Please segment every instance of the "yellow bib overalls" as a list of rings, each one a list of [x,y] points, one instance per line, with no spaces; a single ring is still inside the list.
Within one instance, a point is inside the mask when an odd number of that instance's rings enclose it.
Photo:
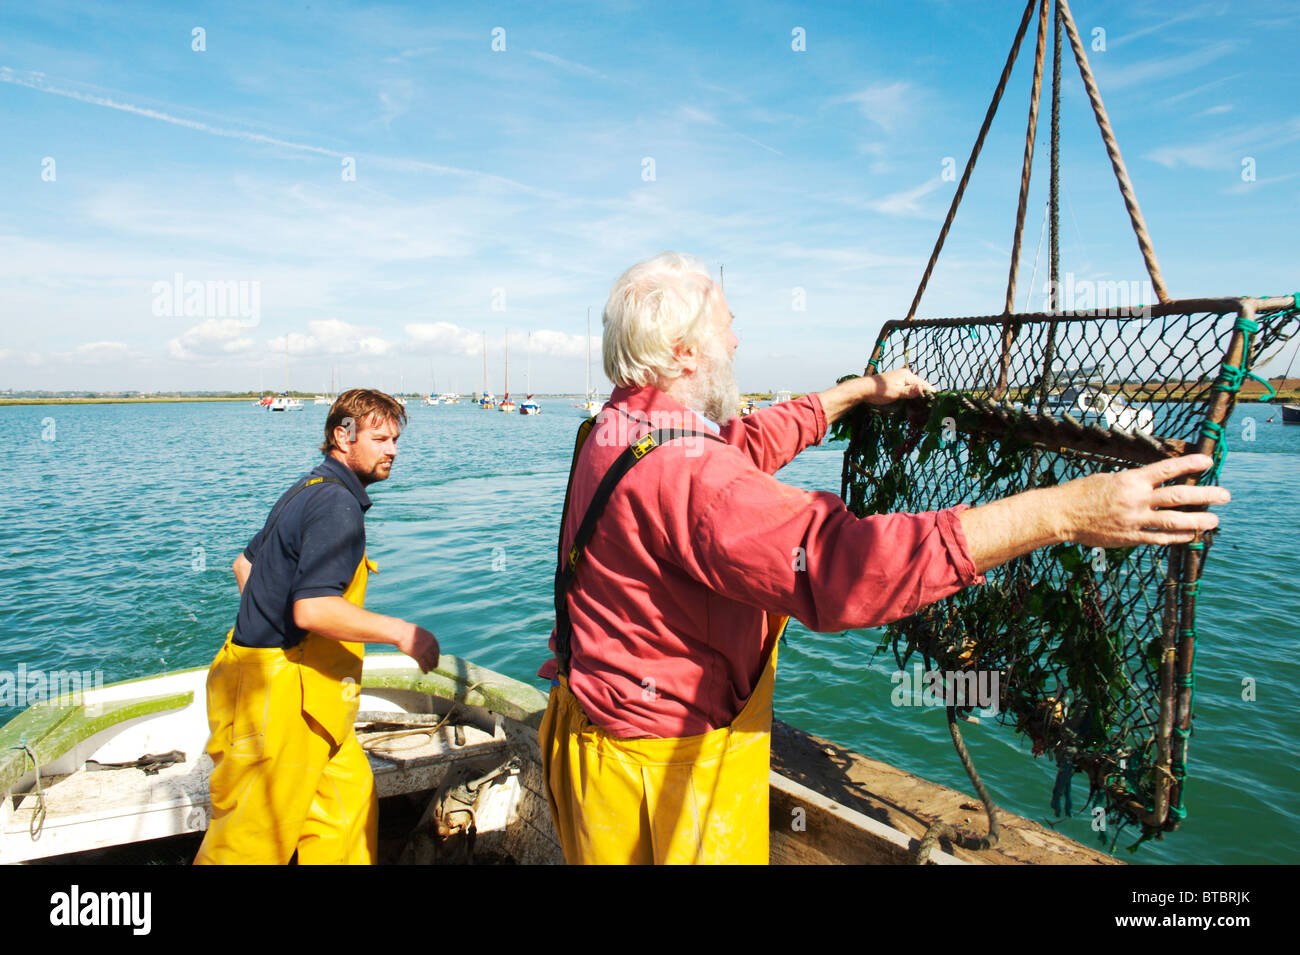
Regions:
[[[300,864],[372,864],[377,841],[377,799],[369,762],[354,733],[353,724],[358,709],[364,644],[337,641],[311,632],[289,650],[242,647],[233,643],[233,629],[213,662],[207,682],[207,710],[211,736],[206,749],[214,764],[210,780],[212,819],[195,863],[287,864],[296,850]],[[342,597],[363,607],[368,574],[378,568],[364,556]]]
[[[778,636],[788,620],[768,615],[771,649],[762,674],[748,701],[731,724],[696,736],[679,738],[619,739],[590,723],[563,676],[552,689],[539,734],[550,811],[568,864],[706,864],[731,863],[767,865],[769,858],[769,782],[771,722]]]

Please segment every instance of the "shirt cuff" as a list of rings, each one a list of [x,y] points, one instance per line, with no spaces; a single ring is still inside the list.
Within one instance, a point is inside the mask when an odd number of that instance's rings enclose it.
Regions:
[[[818,438],[812,444],[820,444],[828,432],[829,426],[819,394],[811,392],[808,396],[811,400],[812,407],[815,413],[815,418]]]
[[[940,536],[962,583],[966,586],[986,583],[985,575],[977,573],[959,515],[970,506],[962,504],[939,512],[937,524]]]

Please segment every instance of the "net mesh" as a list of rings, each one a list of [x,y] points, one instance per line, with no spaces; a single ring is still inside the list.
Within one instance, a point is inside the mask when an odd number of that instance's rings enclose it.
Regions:
[[[907,365],[938,389],[936,396],[879,409],[860,408],[839,422],[839,436],[847,438],[841,494],[858,516],[899,511],[917,512],[987,502],[1033,488],[1050,487],[1090,473],[1117,470],[1196,450],[1214,454],[1216,464],[1201,483],[1216,482],[1228,438],[1223,429],[1245,374],[1300,326],[1295,298],[1175,301],[1129,315],[1094,312],[889,322],[879,335],[868,373]],[[1033,754],[1054,757],[1058,768],[1051,802],[1058,814],[1073,811],[1071,781],[1079,773],[1088,781],[1087,806],[1103,805],[1111,825],[1138,824],[1147,836],[1176,828],[1185,814],[1183,797],[1194,694],[1195,608],[1208,539],[1189,545],[1085,550],[1073,544],[1041,549],[988,572],[985,586],[969,588],[886,627],[886,640],[902,670],[917,653],[931,670],[997,677],[999,718],[1032,740]],[[973,695],[962,699],[958,678],[958,711],[974,709]]]

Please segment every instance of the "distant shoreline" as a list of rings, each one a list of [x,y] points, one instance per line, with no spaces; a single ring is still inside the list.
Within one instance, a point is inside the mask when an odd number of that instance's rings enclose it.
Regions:
[[[254,403],[261,400],[261,395],[249,393],[245,395],[223,396],[186,396],[176,395],[124,396],[28,397],[0,396],[0,406],[47,405],[166,403],[209,402],[243,402]],[[541,400],[554,400],[581,399],[581,393],[568,394],[534,394],[535,398]],[[770,400],[771,392],[741,394],[742,399]],[[291,396],[307,404],[314,404],[314,395],[295,394]],[[424,397],[407,395],[408,401],[422,401]],[[462,401],[472,403],[473,399],[469,396],[460,396]]]
[[[0,396],[0,406],[82,405],[105,404],[202,403],[259,402],[262,396],[250,393],[245,395],[225,396],[181,396],[177,395],[125,396],[30,397]],[[1264,393],[1261,387],[1253,392],[1244,387],[1238,394],[1238,404],[1273,406],[1300,401],[1300,389],[1278,390],[1278,395],[1265,404],[1257,400]],[[1142,400],[1164,403],[1183,403],[1190,399],[1167,397],[1158,393],[1154,395],[1141,396]],[[535,394],[538,400],[562,400],[582,398],[581,394],[563,395]],[[741,394],[742,400],[748,398],[758,401],[771,401],[771,392]],[[314,404],[314,395],[293,395],[306,404]],[[408,396],[408,401],[421,401],[422,397]],[[461,396],[462,400],[471,403],[473,399],[468,396]],[[792,395],[797,398],[803,395]]]

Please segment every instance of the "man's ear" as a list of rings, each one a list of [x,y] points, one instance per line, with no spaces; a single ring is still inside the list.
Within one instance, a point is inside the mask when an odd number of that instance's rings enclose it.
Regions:
[[[335,442],[341,446],[344,442],[340,441],[338,433],[341,428],[344,432],[347,445],[357,442],[357,422],[350,416],[346,416],[342,420],[335,428],[334,433]]]
[[[697,346],[685,346],[681,341],[673,345],[673,355],[678,364],[681,374],[694,373],[697,369],[699,361],[699,350]]]

